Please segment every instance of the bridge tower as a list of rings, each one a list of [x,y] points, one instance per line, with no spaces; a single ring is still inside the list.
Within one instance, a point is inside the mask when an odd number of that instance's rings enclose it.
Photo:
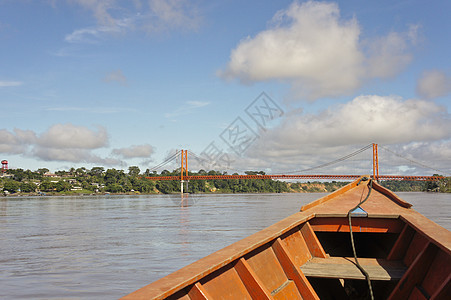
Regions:
[[[1,162],[2,164],[2,169],[1,167],[2,176],[8,169],[8,161],[6,160],[2,160]]]
[[[378,145],[374,143],[372,144],[373,148],[373,180],[379,181],[379,173],[378,156]]]
[[[185,193],[184,192],[184,183],[186,182],[188,186],[188,182],[189,181],[185,181],[184,178],[184,177],[188,176],[188,163],[187,150],[183,150],[182,148],[181,153],[181,178],[180,176],[181,182],[181,194]],[[188,187],[187,185],[186,190],[188,190]]]

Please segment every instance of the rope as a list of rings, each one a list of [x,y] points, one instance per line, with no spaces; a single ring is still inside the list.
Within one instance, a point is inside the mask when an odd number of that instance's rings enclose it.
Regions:
[[[366,201],[367,201],[371,193],[372,189],[372,179],[369,179],[369,181],[368,186],[369,190],[364,200],[359,202],[359,204],[350,210],[348,212],[348,217],[350,232],[351,243],[354,257],[356,265],[365,277],[367,281],[371,298],[373,300],[374,300],[374,297],[371,282],[369,275],[366,271],[360,264],[357,257],[354,241],[351,218],[351,212],[358,208],[361,205]],[[362,177],[359,181],[357,185],[358,185],[362,182],[360,181],[364,181],[368,180],[368,178],[366,177]]]

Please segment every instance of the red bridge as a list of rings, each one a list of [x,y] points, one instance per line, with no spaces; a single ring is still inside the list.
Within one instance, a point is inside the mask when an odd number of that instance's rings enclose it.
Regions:
[[[221,179],[225,180],[240,179],[303,179],[332,180],[354,180],[362,176],[362,174],[358,175],[286,175],[282,174],[270,175],[259,175],[261,174],[253,175],[195,175],[197,176],[188,175],[188,150],[181,150],[181,176],[157,176],[145,177],[150,180],[178,180],[182,181],[199,180],[210,180]],[[373,143],[351,154],[332,162],[313,168],[307,170],[311,170],[334,163],[338,161],[342,161],[358,153],[360,153],[372,147],[373,153],[373,173],[370,177],[377,181],[386,180],[422,181],[435,181],[446,178],[445,176],[417,176],[395,175],[379,175],[378,145]],[[174,159],[175,155],[171,158]]]

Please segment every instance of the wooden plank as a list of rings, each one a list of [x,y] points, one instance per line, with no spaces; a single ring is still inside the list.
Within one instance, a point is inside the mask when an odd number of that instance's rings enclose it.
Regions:
[[[240,277],[249,293],[253,299],[273,299],[270,293],[263,285],[263,284],[249,265],[244,258],[241,258],[234,267]]]
[[[295,232],[291,232],[285,237],[281,237],[287,249],[291,256],[294,260],[296,266],[300,266],[312,258],[312,256],[304,238],[298,228]]]
[[[274,296],[274,300],[278,300],[295,299],[299,298],[300,296],[299,292],[294,282],[290,280],[287,280],[281,287],[281,288],[274,291],[270,294]],[[255,299],[259,299],[261,298],[257,298]]]
[[[437,251],[437,247],[430,243],[427,243],[419,254],[408,268],[406,272],[402,278],[393,290],[391,294],[388,299],[390,300],[399,299],[407,299],[412,292],[414,286],[420,283],[423,279],[426,274],[429,267]]]
[[[295,265],[293,260],[290,255],[280,238],[277,238],[273,244],[272,247],[282,267],[288,278],[288,279],[293,280],[303,299],[319,299],[319,298],[313,288],[304,275]]]
[[[282,285],[288,279],[273,250],[269,245],[264,249],[258,249],[260,251],[250,256],[246,259],[247,262],[252,269],[263,285],[268,291],[272,291],[276,289]]]
[[[369,218],[352,218],[352,228],[353,232],[385,233],[398,233],[402,231],[404,223],[398,219]],[[349,232],[349,221],[347,217],[343,218],[335,217],[317,217],[309,221],[312,228],[315,232]]]
[[[188,296],[193,300],[205,300],[212,299],[202,285],[198,282],[197,283],[193,285],[193,286],[188,293]]]
[[[236,270],[232,267],[227,266],[224,270],[218,270],[215,274],[211,274],[201,281],[202,285],[207,293],[208,299],[252,299],[252,298],[241,279]]]
[[[390,252],[387,257],[388,260],[399,260],[404,257],[408,247],[410,244],[415,232],[408,224],[405,224],[405,225],[398,237]]]
[[[300,267],[305,276],[329,278],[348,279],[354,279],[365,280],[365,277],[355,264],[354,258],[338,257],[332,257],[328,258],[314,258]],[[403,276],[407,269],[401,261],[390,261],[382,259],[368,258],[359,258],[360,265],[366,270],[369,275],[371,280],[399,280]]]
[[[301,226],[300,230],[312,255],[312,256],[325,258],[328,257],[317,237],[315,233],[309,223],[308,221]]]

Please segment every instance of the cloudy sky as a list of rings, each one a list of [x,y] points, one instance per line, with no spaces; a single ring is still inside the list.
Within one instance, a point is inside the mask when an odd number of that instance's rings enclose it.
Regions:
[[[8,159],[10,168],[37,169],[45,166],[53,171],[83,166],[127,169],[136,164],[143,170],[159,164],[178,149],[189,149],[192,153],[189,163],[192,169],[263,170],[269,173],[293,173],[339,159],[372,143],[379,143],[381,174],[414,174],[451,173],[451,59],[450,1],[363,1],[353,0],[330,2],[305,1],[107,0],[0,0],[0,94],[1,112],[0,135],[0,159]],[[316,173],[371,173],[371,148],[346,161],[329,166]]]

